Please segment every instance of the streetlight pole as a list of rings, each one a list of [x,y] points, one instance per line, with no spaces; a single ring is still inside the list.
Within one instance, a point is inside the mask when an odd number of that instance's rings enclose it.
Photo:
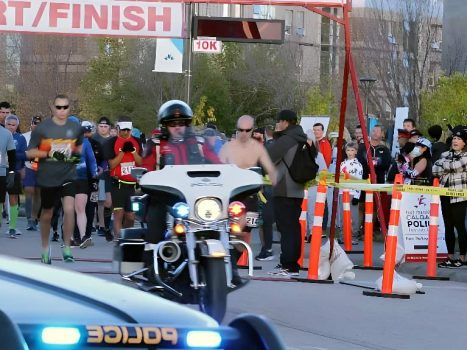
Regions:
[[[377,81],[377,79],[370,77],[361,77],[360,80],[361,85],[364,91],[365,97],[365,107],[366,123],[366,127],[369,133],[369,124],[368,105],[368,100],[369,94],[371,90],[371,86]]]

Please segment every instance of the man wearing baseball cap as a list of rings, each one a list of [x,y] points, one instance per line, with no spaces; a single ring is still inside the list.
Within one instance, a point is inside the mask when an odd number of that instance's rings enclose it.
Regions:
[[[300,268],[298,261],[301,253],[301,234],[299,220],[301,213],[301,206],[304,195],[304,185],[296,182],[292,178],[287,168],[286,164],[291,164],[295,155],[299,143],[307,142],[307,136],[300,125],[297,125],[297,113],[291,110],[281,110],[277,116],[276,133],[277,138],[267,149],[273,163],[275,164],[277,173],[276,183],[273,187],[274,207],[274,215],[278,231],[281,233],[281,250],[280,263],[276,272],[275,270],[270,274],[288,276],[298,276]]]

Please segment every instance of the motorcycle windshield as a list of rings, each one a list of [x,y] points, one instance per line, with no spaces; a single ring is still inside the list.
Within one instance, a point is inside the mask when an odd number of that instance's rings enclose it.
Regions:
[[[172,205],[178,201],[184,202],[188,204],[190,208],[190,216],[193,216],[195,212],[195,205],[200,199],[207,198],[212,198],[217,200],[221,206],[220,211],[223,218],[227,218],[227,209],[231,199],[242,195],[256,192],[261,188],[262,182],[261,176],[250,170],[241,169],[234,165],[226,164],[204,164],[202,165],[182,165],[166,166],[163,170],[150,172],[143,175],[140,181],[140,185],[143,192],[160,197],[165,196],[169,199],[168,204]]]

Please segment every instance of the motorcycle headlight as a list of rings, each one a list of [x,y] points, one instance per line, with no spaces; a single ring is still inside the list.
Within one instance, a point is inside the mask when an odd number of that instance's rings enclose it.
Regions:
[[[218,199],[210,198],[204,198],[197,201],[195,205],[195,212],[198,218],[205,221],[214,221],[218,219],[222,213],[222,209],[221,204]]]

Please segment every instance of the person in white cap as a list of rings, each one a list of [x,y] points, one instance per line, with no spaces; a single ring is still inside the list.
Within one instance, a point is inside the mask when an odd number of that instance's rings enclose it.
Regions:
[[[104,158],[108,160],[110,169],[110,175],[112,178],[112,192],[111,192],[114,214],[113,228],[115,239],[120,239],[120,229],[125,228],[132,227],[135,219],[135,214],[131,209],[130,197],[134,195],[137,183],[131,174],[132,168],[141,165],[143,160],[141,155],[142,151],[142,147],[139,140],[131,135],[133,124],[130,117],[122,116],[117,123],[118,135],[109,139],[104,146]]]

